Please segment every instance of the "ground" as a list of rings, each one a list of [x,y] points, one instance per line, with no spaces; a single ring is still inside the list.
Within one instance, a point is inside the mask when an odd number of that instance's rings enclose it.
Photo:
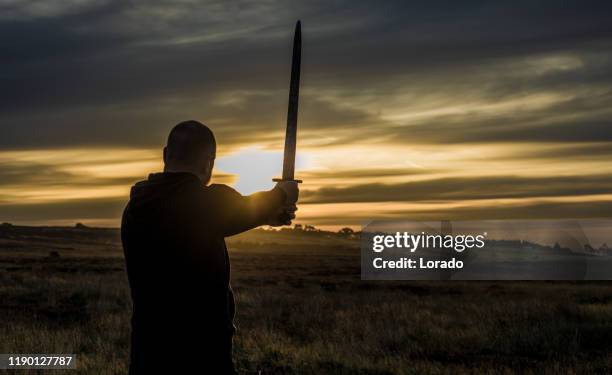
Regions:
[[[238,368],[246,374],[368,374],[519,373],[609,373],[612,368],[612,282],[366,282],[360,280],[358,240],[330,233],[287,230],[275,233],[259,230],[229,240],[234,285],[238,307],[235,357]],[[0,229],[0,315],[1,353],[78,353],[79,374],[126,374],[128,366],[130,301],[118,231],[113,229],[71,228],[31,228],[4,225]]]

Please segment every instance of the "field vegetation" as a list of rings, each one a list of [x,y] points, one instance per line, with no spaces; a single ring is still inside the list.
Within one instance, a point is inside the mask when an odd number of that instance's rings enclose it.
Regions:
[[[235,357],[238,368],[245,374],[439,374],[499,373],[609,373],[612,368],[612,282],[365,282],[360,280],[358,240],[350,233],[339,234],[308,229],[275,232],[258,230],[230,239],[233,284],[238,305]],[[0,228],[0,353],[77,353],[78,374],[126,374],[128,365],[130,301],[118,231],[114,229],[21,227],[5,225]]]

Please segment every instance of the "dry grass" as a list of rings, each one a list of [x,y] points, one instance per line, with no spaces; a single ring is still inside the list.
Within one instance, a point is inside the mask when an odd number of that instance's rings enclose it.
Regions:
[[[235,341],[235,356],[238,367],[246,374],[284,374],[422,374],[493,373],[608,373],[612,367],[612,283],[486,282],[362,282],[359,277],[359,260],[354,241],[309,234],[268,234],[257,232],[232,241],[233,283],[238,302],[238,335]],[[96,237],[67,231],[54,237],[8,234],[0,231],[1,353],[78,353],[80,374],[126,374],[127,366],[130,302],[121,252],[115,233],[100,233]],[[50,251],[57,251],[61,257],[49,257]]]

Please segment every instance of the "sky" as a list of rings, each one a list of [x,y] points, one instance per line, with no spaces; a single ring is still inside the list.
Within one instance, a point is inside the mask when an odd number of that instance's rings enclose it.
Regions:
[[[332,228],[360,225],[375,219],[429,220],[611,217],[612,205],[612,3],[605,1],[383,1],[204,1],[0,0],[0,221],[41,225],[71,225],[76,222],[104,226],[117,226],[132,184],[161,169],[161,151],[170,128],[180,121],[194,119],[205,123],[217,134],[218,156],[213,182],[230,184],[244,194],[273,187],[272,178],[280,175],[287,106],[293,28],[297,19],[302,19],[303,46],[299,120],[297,178],[303,179],[297,222]]]

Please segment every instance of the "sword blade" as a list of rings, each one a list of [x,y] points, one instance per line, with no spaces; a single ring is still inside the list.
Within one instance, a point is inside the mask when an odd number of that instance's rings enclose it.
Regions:
[[[301,23],[299,20],[296,25],[294,37],[291,74],[289,97],[285,142],[282,180],[294,180],[297,133],[297,125],[300,78],[301,50]]]

